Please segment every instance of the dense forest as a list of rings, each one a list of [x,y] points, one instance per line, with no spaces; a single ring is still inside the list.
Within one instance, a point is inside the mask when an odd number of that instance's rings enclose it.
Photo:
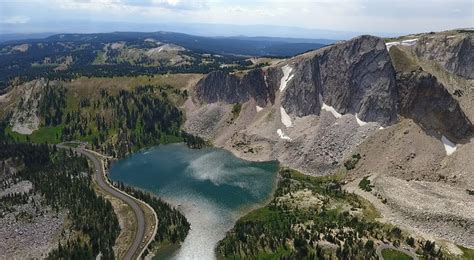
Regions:
[[[343,191],[336,177],[321,177],[317,178],[302,175],[289,169],[282,169],[280,173],[281,178],[273,200],[265,207],[252,212],[238,221],[235,226],[218,245],[217,252],[228,259],[245,259],[249,258],[282,259],[378,259],[376,252],[376,241],[386,241],[395,246],[404,245],[417,248],[418,252],[427,259],[443,258],[442,250],[435,249],[434,242],[426,241],[416,241],[397,228],[377,222],[372,208],[357,196]],[[306,208],[301,200],[314,201],[316,205]],[[302,199],[300,195],[309,193],[313,195]]]
[[[142,147],[169,142],[169,138],[174,139],[180,136],[180,132],[179,128],[183,119],[183,115],[181,111],[173,105],[165,93],[171,88],[167,86],[157,89],[152,86],[141,86],[132,91],[121,90],[118,95],[109,95],[106,90],[101,91],[101,97],[92,104],[86,104],[81,108],[75,111],[71,111],[66,113],[64,121],[64,127],[62,133],[62,140],[86,139],[89,138],[93,147],[97,149],[101,149],[111,155],[121,157]],[[90,106],[95,113],[85,112]],[[112,135],[116,136],[115,140],[108,140]],[[175,92],[181,96],[186,94],[179,92]]]
[[[29,180],[33,185],[33,194],[40,194],[47,205],[51,206],[54,211],[67,210],[72,229],[83,234],[79,236],[72,236],[49,253],[47,259],[93,259],[100,253],[103,259],[114,259],[113,247],[120,230],[117,218],[110,203],[101,197],[97,196],[91,184],[92,180],[90,169],[86,158],[75,155],[72,151],[61,150],[45,145],[39,145],[1,141],[0,160],[14,159],[17,163],[24,165],[23,169],[15,176],[16,180]],[[26,200],[26,194],[17,194],[16,199],[8,198],[22,204]]]
[[[204,140],[187,134],[181,131],[180,127],[184,119],[182,111],[176,107],[176,103],[185,100],[188,94],[186,90],[182,91],[167,85],[153,86],[149,85],[139,86],[131,90],[121,90],[111,95],[106,89],[101,89],[99,96],[92,98],[76,98],[68,96],[67,89],[60,85],[51,86],[48,84],[45,88],[39,104],[38,113],[42,121],[40,125],[56,130],[48,135],[45,141],[53,142],[79,140],[88,142],[95,149],[116,157],[121,157],[141,148],[165,143],[186,141],[190,147],[198,148],[205,145]],[[0,134],[1,138],[5,138],[6,119],[0,127],[2,131]],[[6,137],[20,141],[24,139],[19,139],[17,135],[6,134]]]
[[[65,106],[66,108],[66,89],[62,86],[56,86],[54,87],[48,84],[47,84],[43,92],[41,101],[39,103],[39,114],[42,115],[44,122],[44,126],[53,126],[61,124]]]

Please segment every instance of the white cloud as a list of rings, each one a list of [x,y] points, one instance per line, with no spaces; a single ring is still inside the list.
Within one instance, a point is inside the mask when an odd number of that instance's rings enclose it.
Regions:
[[[143,11],[148,8],[152,8],[155,7],[164,9],[179,10],[187,10],[204,9],[208,7],[207,0],[195,0],[197,1],[189,0],[55,0],[61,8],[68,9],[80,9],[94,11],[110,10],[110,8],[115,10],[134,11]]]
[[[55,1],[58,6],[59,7],[63,9],[79,10],[94,11],[99,11],[116,9],[120,9],[125,7],[121,2],[120,0],[98,0],[94,1],[90,0],[55,0]]]
[[[225,13],[228,15],[246,15],[252,17],[252,16],[256,16],[263,17],[261,16],[269,17],[277,15],[269,9],[251,8],[246,8],[239,6],[234,6],[227,8],[227,9]]]
[[[29,23],[27,22],[31,19],[29,17],[21,15],[16,15],[18,16],[14,16],[6,17],[0,20],[2,22],[0,23],[9,24],[22,24]]]
[[[203,0],[194,0],[196,1],[190,0],[152,0],[151,2],[156,5],[160,7],[172,9],[191,10],[200,9],[204,9],[208,8],[208,2]]]

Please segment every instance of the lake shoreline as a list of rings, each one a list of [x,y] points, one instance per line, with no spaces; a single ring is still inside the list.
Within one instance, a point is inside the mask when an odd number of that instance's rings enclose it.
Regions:
[[[153,250],[155,255],[164,255],[179,259],[194,257],[207,258],[216,258],[216,246],[235,225],[236,221],[250,212],[266,205],[272,198],[278,184],[278,172],[280,167],[277,161],[265,162],[253,162],[240,159],[228,151],[220,148],[208,147],[201,149],[190,149],[184,144],[169,144],[150,148],[133,154],[124,159],[114,162],[111,168],[110,175],[112,179],[151,193],[179,210],[191,224],[191,229],[183,242],[179,245]],[[204,248],[199,243],[210,246]]]

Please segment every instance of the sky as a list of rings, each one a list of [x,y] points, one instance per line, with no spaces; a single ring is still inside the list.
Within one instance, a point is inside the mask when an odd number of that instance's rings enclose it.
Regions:
[[[303,35],[312,31],[316,35],[317,30],[373,33],[374,34],[398,34],[444,30],[456,28],[474,28],[474,0],[293,0],[133,0],[0,0],[0,32],[6,33],[55,32],[92,32],[111,31],[137,28],[150,29],[146,25],[156,24],[156,31],[160,30],[160,25],[165,29],[173,29],[185,31],[194,25],[200,24],[200,29],[206,34],[206,25],[236,25],[232,27],[222,27],[213,33],[244,34],[247,29],[250,34],[269,32],[273,36],[287,36],[301,29],[298,33]],[[248,28],[259,24],[260,30],[253,31]]]

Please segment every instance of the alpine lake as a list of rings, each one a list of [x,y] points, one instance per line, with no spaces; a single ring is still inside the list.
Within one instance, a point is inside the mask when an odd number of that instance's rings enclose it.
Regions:
[[[276,185],[276,177],[279,166],[277,162],[251,162],[237,158],[231,153],[225,150],[216,148],[190,149],[184,144],[171,144],[159,146],[135,153],[124,159],[113,163],[109,175],[110,179],[114,181],[120,181],[127,185],[150,192],[179,209],[186,217],[192,226],[185,240],[179,248],[169,248],[158,252],[155,258],[160,259],[216,259],[214,248],[217,244],[233,226],[237,220],[251,210],[262,205],[269,200]]]

